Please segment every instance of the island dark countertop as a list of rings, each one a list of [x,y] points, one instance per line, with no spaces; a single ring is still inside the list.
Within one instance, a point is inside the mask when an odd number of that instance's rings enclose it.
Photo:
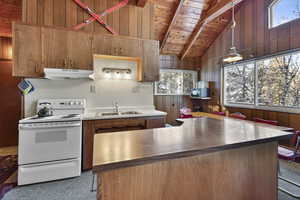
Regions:
[[[100,134],[95,134],[94,138],[93,169],[95,172],[137,165],[164,159],[169,159],[217,151],[221,151],[227,149],[257,144],[265,142],[270,142],[288,138],[293,134],[290,132],[284,132],[285,128],[264,125],[248,121],[228,118],[220,120],[203,117],[203,118],[184,119],[183,124],[179,127],[164,128],[132,131]]]

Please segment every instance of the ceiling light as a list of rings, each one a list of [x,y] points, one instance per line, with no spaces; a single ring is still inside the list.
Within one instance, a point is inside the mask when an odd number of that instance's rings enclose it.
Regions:
[[[224,63],[230,63],[239,61],[243,59],[243,56],[237,52],[237,50],[235,46],[234,45],[234,35],[235,35],[234,33],[236,24],[235,17],[234,2],[232,2],[232,21],[233,23],[231,27],[232,31],[232,40],[231,47],[229,49],[227,56],[224,57],[223,60]]]

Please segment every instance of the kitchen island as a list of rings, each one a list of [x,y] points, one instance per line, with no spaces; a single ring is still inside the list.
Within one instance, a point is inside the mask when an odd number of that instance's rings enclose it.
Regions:
[[[277,200],[277,146],[279,140],[289,138],[293,133],[283,131],[280,127],[267,126],[248,121],[226,118],[220,120],[205,118],[184,119],[182,126],[176,127],[111,133],[95,135],[94,146],[93,171],[97,174],[98,186],[97,198],[103,200],[184,200],[228,200]]]

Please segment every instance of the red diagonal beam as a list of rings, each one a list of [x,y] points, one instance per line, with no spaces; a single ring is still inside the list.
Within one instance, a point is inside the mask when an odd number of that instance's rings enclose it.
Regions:
[[[112,13],[112,12],[121,8],[127,5],[129,1],[130,0],[123,0],[123,1],[110,8],[109,8],[102,12],[103,13],[98,14],[99,17],[103,17],[110,13]],[[92,17],[88,19],[84,22],[73,27],[73,29],[78,30],[87,25],[95,21],[96,19],[93,17]]]
[[[97,21],[105,28],[110,32],[115,35],[119,34],[113,30],[104,20],[102,20],[100,16],[99,16],[89,8],[87,4],[85,4],[79,0],[75,0],[73,1],[79,5],[79,6],[85,10]],[[85,25],[78,25],[74,27],[73,27],[76,31],[76,28],[80,28],[84,26]]]

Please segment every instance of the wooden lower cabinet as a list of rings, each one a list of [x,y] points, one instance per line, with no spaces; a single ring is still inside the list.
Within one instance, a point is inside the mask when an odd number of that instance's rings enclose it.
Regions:
[[[93,154],[94,134],[99,134],[115,132],[137,130],[159,128],[165,127],[165,121],[166,121],[165,117],[159,116],[155,117],[132,118],[116,119],[111,119],[89,120],[83,120],[83,140],[82,163],[82,170],[88,170],[92,169],[93,161]]]

